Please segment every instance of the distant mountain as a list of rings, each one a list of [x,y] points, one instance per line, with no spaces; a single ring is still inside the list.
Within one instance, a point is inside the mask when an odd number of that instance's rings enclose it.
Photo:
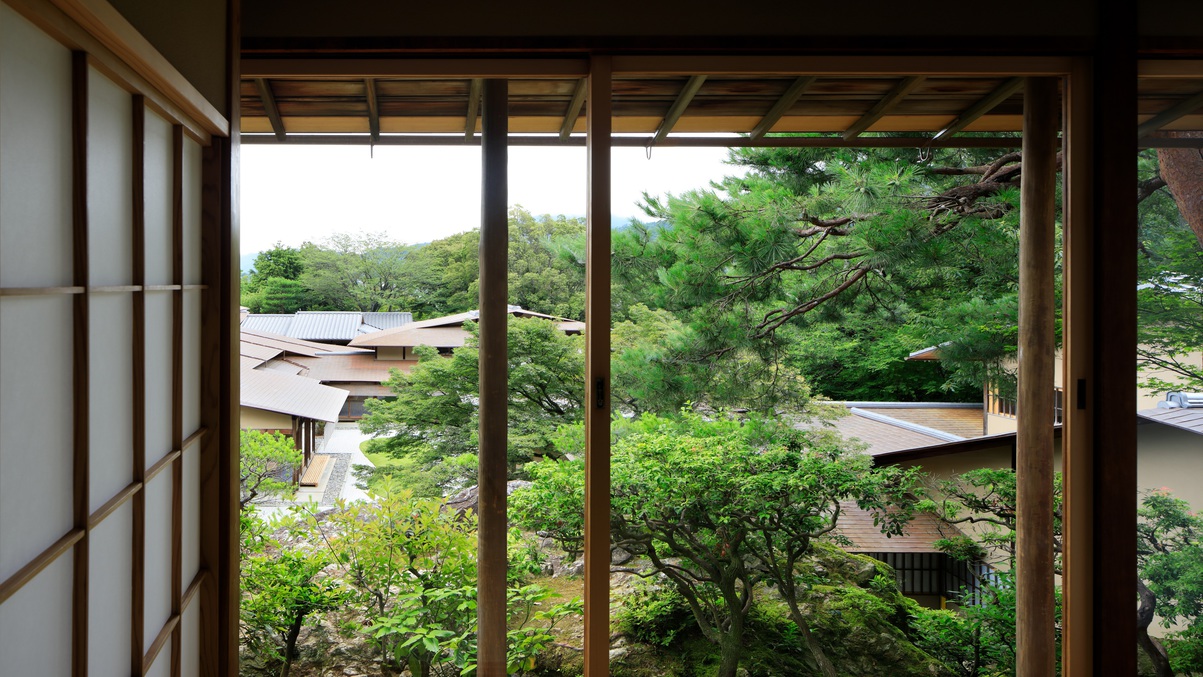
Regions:
[[[243,274],[249,273],[253,268],[254,261],[260,252],[253,252],[251,253],[242,254],[240,258],[240,269]]]

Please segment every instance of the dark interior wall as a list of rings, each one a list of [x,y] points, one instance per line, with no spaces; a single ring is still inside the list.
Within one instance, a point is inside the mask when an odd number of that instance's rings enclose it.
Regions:
[[[112,5],[220,112],[227,112],[226,53],[227,0],[108,0]]]
[[[1003,6],[952,0],[931,0],[920,4],[883,0],[864,0],[854,3],[809,0],[734,5],[728,1],[702,0],[688,3],[639,0],[611,0],[570,4],[549,0],[533,0],[507,3],[477,0],[456,3],[400,2],[393,0],[359,0],[335,5],[327,0],[247,0],[243,3],[244,35],[253,38],[297,38],[389,36],[430,37],[479,36],[535,37],[570,36],[595,38],[713,36],[781,37],[928,36],[1088,36],[1092,30],[1094,1],[1088,0],[1016,0]]]

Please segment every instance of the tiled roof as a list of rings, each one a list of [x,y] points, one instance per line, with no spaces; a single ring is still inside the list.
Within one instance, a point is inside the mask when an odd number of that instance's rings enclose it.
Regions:
[[[421,345],[430,345],[434,347],[458,347],[463,345],[462,340],[458,343],[451,343],[457,335],[451,333],[441,334],[408,334],[412,330],[445,329],[449,330],[461,327],[467,322],[479,320],[479,310],[473,310],[462,313],[412,322],[400,327],[362,335],[352,340],[349,345],[371,347],[407,347]],[[527,310],[511,304],[508,308],[509,314],[515,317],[556,321],[560,330],[570,334],[581,333],[585,330],[585,323],[577,321]],[[424,337],[424,342],[415,342],[418,337]],[[445,346],[435,342],[448,342]]]
[[[849,411],[848,414],[834,420],[829,423],[843,438],[861,442],[867,445],[866,453],[873,456],[898,451],[945,444],[948,440],[911,429],[879,420],[880,417],[868,418]]]
[[[240,357],[256,361],[254,367],[281,354],[283,350],[277,347],[269,346],[248,342],[244,340],[240,342]]]
[[[362,325],[360,329],[362,333],[369,333],[373,331],[396,328],[400,327],[413,322],[412,314],[408,312],[364,312],[361,319]]]
[[[323,385],[312,379],[268,370],[243,368],[240,377],[240,402],[243,406],[324,421],[335,422],[348,396],[347,391]]]
[[[285,336],[294,316],[290,314],[248,314],[242,319],[240,327],[244,330],[261,331]]]
[[[1188,408],[1166,409],[1156,408],[1139,411],[1138,416],[1147,420],[1189,431],[1203,436],[1203,408]]]
[[[880,527],[874,524],[872,513],[861,509],[852,501],[843,501],[835,533],[852,541],[852,546],[842,546],[846,551],[864,553],[897,552],[919,553],[940,551],[933,545],[937,540],[961,534],[955,527],[948,525],[929,513],[917,513],[907,526],[903,535],[888,537],[881,533]]]
[[[316,312],[300,311],[294,316],[290,325],[284,334],[290,337],[316,341],[348,341],[360,335],[359,328],[362,323],[362,312]]]

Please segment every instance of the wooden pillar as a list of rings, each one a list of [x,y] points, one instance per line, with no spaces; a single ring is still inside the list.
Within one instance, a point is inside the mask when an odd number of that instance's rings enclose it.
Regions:
[[[482,160],[483,164],[482,219],[480,240],[479,355],[480,385],[479,411],[478,606],[478,676],[483,677],[501,677],[506,675],[507,471],[508,377],[507,370],[508,174],[508,81],[495,79],[485,82],[482,118]]]
[[[596,56],[591,59],[587,99],[587,152],[588,174],[586,287],[586,433],[584,638],[585,676],[592,677],[608,675],[609,644],[610,508],[610,391],[611,175],[611,66],[609,57]]]
[[[1092,77],[1093,149],[1092,205],[1094,238],[1092,256],[1094,349],[1092,359],[1093,382],[1087,382],[1088,406],[1093,408],[1093,519],[1094,569],[1092,581],[1094,673],[1136,674],[1136,515],[1137,489],[1135,356],[1136,352],[1137,218],[1136,195],[1137,174],[1136,145],[1137,94],[1135,37],[1136,5],[1098,3],[1100,23]]]
[[[1056,167],[1057,133],[1061,117],[1057,78],[1028,78],[1024,94],[1023,171],[1021,179],[1021,209],[1019,298],[1017,476],[1017,676],[1022,677],[1043,677],[1053,674],[1055,665],[1053,519],[1054,368],[1055,362],[1054,291]]]

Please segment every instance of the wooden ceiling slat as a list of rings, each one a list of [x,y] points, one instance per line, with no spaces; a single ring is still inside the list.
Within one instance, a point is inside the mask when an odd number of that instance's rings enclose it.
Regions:
[[[785,113],[791,109],[805,91],[815,82],[816,78],[812,76],[804,76],[796,79],[787,89],[753,129],[750,134],[750,138],[757,139],[762,137],[768,130],[772,128]]]
[[[374,78],[367,78],[365,81],[365,89],[367,98],[370,134],[374,142],[378,141],[380,136],[380,131],[379,114],[375,82]]]
[[[1015,77],[1007,80],[989,95],[982,99],[959,115],[954,121],[934,135],[933,139],[940,139],[954,135],[975,120],[989,112],[1000,103],[1021,90],[1024,84],[1024,77]]]
[[[265,111],[270,121],[275,134],[278,139],[284,141],[286,134],[286,130],[275,101],[270,87],[265,79],[259,77],[256,82]]]
[[[665,115],[651,142],[652,145],[662,140],[667,136],[688,107],[690,103],[706,79],[706,75],[695,75],[690,77],[671,107]]]
[[[847,141],[856,137],[867,129],[895,107],[912,91],[926,79],[922,76],[912,76],[903,79],[884,97],[843,133],[843,138]]]
[[[478,117],[483,87],[483,78],[472,78],[469,90],[465,123],[464,130],[465,138],[470,140],[474,136]]]
[[[1203,107],[1203,91],[1199,91],[1193,96],[1161,112],[1138,126],[1137,137],[1142,138],[1176,120],[1190,114]]]
[[[588,87],[588,78],[581,78],[577,83],[573,96],[565,113],[564,117],[560,130],[560,136],[561,140],[565,140],[570,136],[578,118],[585,100]]]

